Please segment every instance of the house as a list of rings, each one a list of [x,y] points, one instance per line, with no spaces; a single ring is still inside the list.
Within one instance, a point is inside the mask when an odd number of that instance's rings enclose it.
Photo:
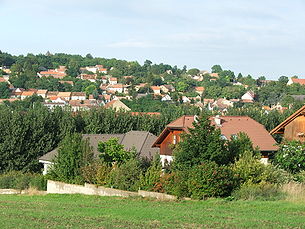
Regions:
[[[248,101],[246,100],[254,101],[255,97],[255,96],[254,92],[250,90],[251,91],[247,91],[241,98],[243,100]]]
[[[22,99],[20,100],[23,100],[28,97],[35,95],[37,93],[34,91],[23,91],[21,94],[20,98]]]
[[[84,92],[72,92],[71,95],[71,100],[85,100],[86,98],[86,93]]]
[[[67,103],[67,101],[60,97],[56,96],[53,97],[48,98],[48,100],[52,103],[62,104],[66,105]]]
[[[107,87],[107,91],[111,93],[126,93],[127,91],[127,85],[119,84],[115,84],[113,85],[108,85]]]
[[[183,103],[189,103],[192,101],[186,96],[182,96],[181,99]]]
[[[59,66],[59,68],[55,69],[50,69],[46,71],[42,71],[36,74],[41,78],[42,77],[53,77],[59,79],[61,79],[65,77],[66,75],[65,70],[66,72],[66,67],[64,66]]]
[[[111,108],[116,111],[122,110],[126,111],[130,111],[131,109],[126,105],[118,99],[117,100],[113,100],[108,103],[103,107],[107,108]]]
[[[283,135],[283,139],[290,141],[295,140],[304,142],[305,140],[305,106],[304,106],[290,116],[271,131],[270,134],[278,134]]]
[[[161,91],[165,93],[174,92],[175,90],[174,86],[172,85],[161,85],[160,87]]]
[[[36,93],[39,97],[40,96],[45,99],[47,95],[48,90],[44,90],[40,89],[39,90],[38,89]]]
[[[69,92],[58,92],[57,97],[59,97],[67,101],[69,101],[71,98],[71,94],[73,93]]]
[[[151,86],[151,88],[153,92],[154,95],[160,95],[161,93],[161,91],[160,86]]]
[[[209,75],[212,77],[217,78],[219,78],[219,73],[210,73]]]
[[[292,79],[291,77],[287,83],[287,85],[297,84],[295,83],[297,83],[301,85],[305,85],[305,79],[300,79],[292,77]]]
[[[48,91],[47,94],[47,96],[45,97],[49,98],[53,97],[57,97],[57,94],[60,92],[56,91]]]
[[[146,83],[140,83],[139,85],[135,85],[135,90],[138,91],[142,88],[143,88],[148,84]]]
[[[43,102],[43,104],[44,106],[49,108],[50,110],[54,110],[56,106],[57,107],[65,107],[66,105],[65,101],[64,103],[60,103],[48,102]]]
[[[83,80],[89,80],[91,82],[96,82],[97,76],[96,74],[87,74],[83,73],[81,74],[80,74],[79,78],[81,78]]]
[[[94,156],[97,158],[99,154],[98,147],[99,142],[103,142],[107,141],[112,138],[117,138],[119,144],[123,145],[125,150],[131,150],[135,149],[139,156],[146,158],[150,160],[154,157],[155,154],[159,153],[159,148],[152,148],[151,146],[158,137],[146,131],[131,131],[124,134],[84,134],[82,139],[88,139],[89,143],[92,148]],[[58,154],[58,149],[56,148],[39,158],[39,162],[44,165],[43,175],[47,174],[49,167],[52,165],[55,158]]]
[[[216,126],[216,128],[219,128],[224,139],[229,140],[233,137],[242,132],[247,134],[252,142],[254,147],[258,147],[262,155],[262,162],[267,163],[269,154],[270,154],[277,150],[276,142],[273,138],[268,132],[265,127],[251,118],[247,116],[216,116],[210,118],[211,124]],[[196,116],[185,115],[170,123],[169,123],[154,143],[153,147],[160,147],[160,155],[163,166],[165,162],[170,162],[174,159],[172,154],[173,150],[172,146],[180,142],[181,140],[180,135],[185,132],[187,133],[189,132],[188,128],[193,128],[193,122],[196,121]]]
[[[171,99],[170,95],[166,94],[166,95],[162,97],[161,101],[172,101],[172,97]]]
[[[230,108],[234,106],[234,102],[231,101],[226,99],[227,98],[220,98],[218,99],[211,104],[210,103],[209,110],[218,110],[224,112],[225,112]]]
[[[118,83],[117,78],[113,77],[109,78],[109,83],[110,85],[114,85]]]
[[[199,94],[201,96],[203,93],[205,89],[204,87],[195,87],[195,92]]]

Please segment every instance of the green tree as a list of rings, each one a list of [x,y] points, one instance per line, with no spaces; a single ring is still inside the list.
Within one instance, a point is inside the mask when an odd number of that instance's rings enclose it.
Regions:
[[[49,173],[50,178],[61,181],[71,183],[82,183],[83,178],[81,176],[82,173],[81,168],[89,164],[93,160],[93,156],[92,149],[90,145],[88,140],[83,140],[82,135],[77,133],[73,133],[66,136],[60,144],[58,151],[58,154],[53,164]]]
[[[190,75],[198,75],[200,72],[200,70],[196,68],[191,68],[193,69],[189,69],[187,73]]]
[[[213,161],[220,165],[225,164],[232,162],[234,158],[229,152],[226,147],[226,142],[221,136],[220,130],[211,124],[209,118],[206,114],[203,114],[197,121],[193,123],[194,128],[189,129],[189,133],[182,134],[182,139],[174,150],[174,165],[177,169],[184,170],[189,168],[195,165],[198,165],[205,161]]]
[[[0,85],[0,99],[2,99],[9,98],[10,94],[9,85],[7,83],[3,82],[1,82]]]
[[[221,66],[219,65],[216,65],[212,66],[211,70],[212,68],[212,73],[219,73],[223,71]]]

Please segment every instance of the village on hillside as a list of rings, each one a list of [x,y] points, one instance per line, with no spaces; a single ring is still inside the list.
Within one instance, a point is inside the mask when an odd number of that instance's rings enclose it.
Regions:
[[[0,104],[6,101],[11,102],[24,99],[34,96],[41,96],[43,105],[51,109],[55,107],[70,107],[72,111],[87,110],[94,108],[103,106],[107,108],[122,109],[128,111],[133,110],[121,101],[127,100],[132,101],[149,96],[153,99],[166,103],[173,103],[188,104],[197,107],[201,110],[216,111],[221,111],[224,115],[229,108],[242,106],[259,102],[261,108],[267,112],[273,110],[283,111],[289,108],[293,101],[304,101],[305,95],[298,95],[303,90],[297,89],[296,95],[286,93],[289,98],[284,97],[281,93],[280,98],[276,98],[271,101],[265,101],[273,99],[263,98],[260,94],[261,88],[267,88],[268,85],[275,84],[275,80],[266,80],[264,76],[256,80],[252,79],[251,76],[243,77],[239,74],[237,78],[232,71],[222,71],[221,66],[215,65],[212,69],[212,73],[195,69],[185,70],[180,77],[171,70],[164,70],[161,74],[155,75],[153,80],[149,82],[145,82],[145,78],[131,75],[126,76],[124,75],[112,76],[115,71],[115,67],[107,68],[102,65],[78,67],[72,78],[67,66],[59,66],[54,69],[46,69],[42,71],[37,71],[35,77],[41,80],[40,86],[23,88],[18,86],[18,77],[21,78],[20,73],[10,69],[10,66],[4,66],[0,67],[0,83],[3,83],[3,87],[7,87],[7,92],[0,96]],[[305,79],[299,79],[296,77],[287,78],[286,85],[291,87],[295,85],[301,86],[305,85]],[[47,89],[55,87],[50,84],[55,84],[58,90]],[[223,85],[223,94],[219,89]],[[86,85],[81,87],[76,85]],[[77,92],[77,88],[82,89]],[[14,64],[11,68],[15,69]],[[217,70],[213,68],[221,68]],[[290,105],[287,101],[291,101]],[[156,112],[152,110],[148,112]]]

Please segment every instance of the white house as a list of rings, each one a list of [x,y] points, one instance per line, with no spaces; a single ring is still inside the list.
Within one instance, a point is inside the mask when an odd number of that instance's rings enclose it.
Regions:
[[[164,97],[160,100],[163,101],[170,101],[173,99],[169,96],[171,95],[165,94],[167,95],[163,96]]]
[[[243,100],[249,100],[253,101],[255,97],[255,95],[253,91],[249,91],[245,93],[241,98]]]
[[[71,95],[71,100],[86,100],[86,93],[84,92],[72,92]]]

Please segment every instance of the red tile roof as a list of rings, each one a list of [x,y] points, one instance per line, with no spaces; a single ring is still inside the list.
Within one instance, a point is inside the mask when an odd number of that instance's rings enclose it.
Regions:
[[[291,78],[292,82],[294,83],[298,83],[302,85],[305,85],[305,79]]]
[[[232,135],[242,132],[246,133],[251,140],[254,147],[258,147],[262,151],[276,151],[279,147],[275,146],[276,142],[273,138],[268,132],[263,125],[257,122],[251,118],[247,116],[220,116],[222,121],[221,126],[217,126],[217,128],[220,128],[222,134],[230,141]],[[194,116],[185,116],[187,115],[181,117],[167,125],[166,129],[160,135],[154,145],[155,146],[161,143],[169,129],[179,129],[188,132],[188,128],[193,128]],[[215,125],[214,117],[210,118],[212,126]]]

